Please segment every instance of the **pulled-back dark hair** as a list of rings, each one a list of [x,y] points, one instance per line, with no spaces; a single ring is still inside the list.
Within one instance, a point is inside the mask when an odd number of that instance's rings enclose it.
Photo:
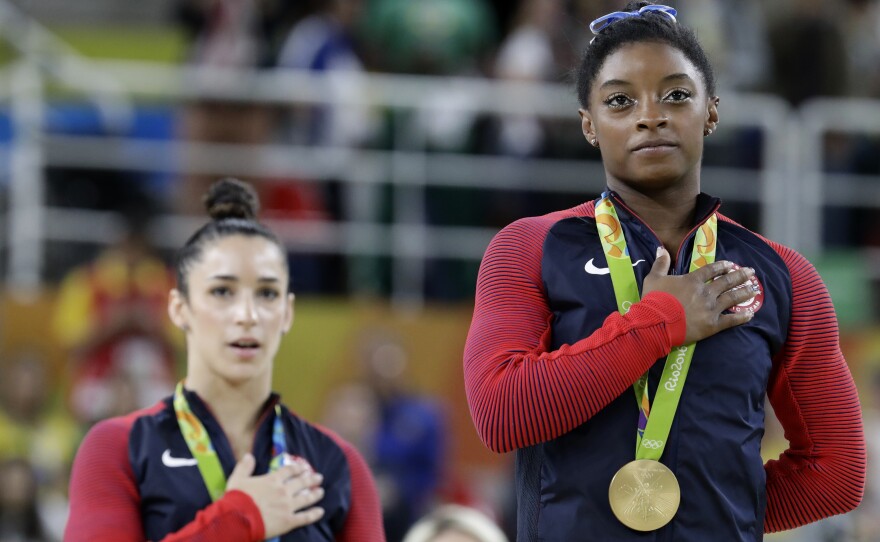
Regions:
[[[637,17],[631,17],[617,21],[603,29],[585,49],[577,73],[577,92],[580,105],[584,108],[588,107],[589,97],[595,78],[607,58],[624,44],[640,42],[656,42],[666,44],[679,50],[690,60],[703,76],[707,92],[711,96],[715,94],[715,76],[707,56],[694,33],[690,28],[672,21],[666,14],[648,11]],[[622,11],[631,12],[654,3],[643,1],[628,3]]]
[[[235,179],[226,178],[213,183],[204,197],[204,204],[211,220],[194,233],[177,253],[176,268],[177,288],[184,297],[188,297],[188,273],[193,264],[199,260],[206,244],[214,240],[232,235],[259,236],[274,242],[284,254],[283,246],[275,234],[255,219],[259,210],[259,199],[251,186]]]

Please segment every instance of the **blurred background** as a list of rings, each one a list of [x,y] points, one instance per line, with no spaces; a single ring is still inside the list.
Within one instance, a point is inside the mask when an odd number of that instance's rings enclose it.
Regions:
[[[205,220],[199,197],[212,180],[231,175],[253,182],[263,201],[262,217],[287,244],[298,317],[276,360],[275,387],[294,410],[341,433],[364,452],[379,482],[389,539],[397,542],[412,522],[440,503],[460,503],[485,511],[513,537],[512,456],[490,454],[479,442],[466,409],[461,363],[480,258],[494,232],[517,218],[570,207],[598,195],[605,184],[599,154],[582,139],[570,75],[589,39],[588,22],[625,2],[590,0],[90,0],[0,0],[0,455],[0,542],[59,540],[66,520],[66,491],[70,463],[83,432],[100,419],[154,403],[182,376],[182,339],[164,316],[173,252]],[[705,141],[703,190],[723,198],[725,214],[768,237],[798,249],[814,262],[831,290],[841,327],[843,348],[860,390],[871,457],[880,447],[880,327],[880,2],[876,0],[685,0],[668,2],[696,29],[718,72],[722,128]],[[880,475],[871,465],[867,495],[859,510],[770,540],[825,541],[880,540]],[[769,415],[764,454],[774,458],[786,447],[781,431]]]

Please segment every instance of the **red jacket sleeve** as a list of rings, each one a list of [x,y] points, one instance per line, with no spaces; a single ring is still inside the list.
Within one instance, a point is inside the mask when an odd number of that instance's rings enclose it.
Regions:
[[[359,542],[366,541],[384,542],[386,539],[384,531],[382,512],[377,489],[368,465],[362,456],[352,445],[330,430],[323,427],[318,428],[332,438],[343,451],[348,464],[351,476],[351,505],[342,530],[336,538],[337,542]]]
[[[764,529],[767,533],[789,529],[836,514],[848,512],[860,503],[864,490],[866,463],[866,452],[860,406],[852,377],[839,347],[838,328],[833,306],[825,286],[813,266],[804,258],[790,249],[771,243],[787,264],[792,280],[792,311],[787,341],[775,360],[768,389],[769,400],[785,432],[790,447],[777,460],[767,461],[767,506]]]
[[[140,512],[140,498],[128,454],[128,435],[135,416],[101,421],[87,435],[77,453],[72,470],[70,489],[70,514],[64,537],[65,542],[146,542]],[[264,528],[259,511],[250,497],[239,491],[230,491],[217,501],[198,513],[195,519],[179,531],[164,538],[162,542],[263,541]]]
[[[682,305],[670,294],[653,292],[631,307],[627,315],[611,314],[593,334],[573,344],[549,352],[552,313],[548,306],[541,273],[542,250],[544,239],[551,226],[565,214],[555,213],[544,217],[519,220],[501,231],[490,243],[479,270],[474,314],[464,351],[464,372],[466,392],[471,414],[481,439],[492,451],[505,452],[559,437],[585,422],[631,386],[658,359],[668,354],[673,346],[684,341],[685,315]]]

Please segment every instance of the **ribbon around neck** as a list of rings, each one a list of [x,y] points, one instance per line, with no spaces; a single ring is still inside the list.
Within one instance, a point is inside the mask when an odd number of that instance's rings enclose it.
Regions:
[[[183,381],[179,381],[176,387],[173,400],[175,412],[182,435],[192,455],[196,460],[201,475],[212,501],[216,502],[225,492],[227,480],[218,456],[205,427],[199,419],[193,412],[184,394]],[[273,472],[285,464],[286,450],[286,441],[282,418],[281,404],[276,402],[273,426],[273,447],[269,470]],[[280,537],[275,537],[266,542],[277,542]]]
[[[652,406],[648,390],[648,372],[644,373],[633,385],[639,410],[636,440],[636,459],[650,459],[658,461],[662,455],[681,396],[694,350],[695,344],[676,346],[667,358]],[[606,191],[596,205],[596,219],[599,235],[609,268],[619,312],[625,315],[634,303],[641,299],[623,229],[610,196]],[[717,244],[717,215],[713,213],[696,231],[689,272],[715,261]]]

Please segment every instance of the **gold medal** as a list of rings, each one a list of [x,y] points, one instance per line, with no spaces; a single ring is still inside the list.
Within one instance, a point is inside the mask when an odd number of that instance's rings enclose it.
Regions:
[[[658,461],[645,459],[638,459],[628,463],[618,470],[611,482],[609,490],[609,497],[611,508],[616,517],[626,526],[638,531],[650,531],[658,529],[668,523],[676,513],[680,503],[680,488],[676,478],[670,469]]]
[[[648,373],[644,373],[633,385],[640,414],[638,419],[635,460],[623,466],[614,476],[609,487],[609,502],[614,515],[626,526],[637,531],[647,532],[659,529],[671,521],[680,506],[680,485],[671,470],[658,461],[662,457],[691,363],[695,344],[677,347],[667,356],[653,402],[648,396]],[[640,293],[622,227],[610,195],[606,192],[595,206],[596,222],[605,255],[619,312],[626,315],[628,308],[640,300]],[[717,242],[717,217],[714,212],[696,231],[689,270],[692,272],[715,261]]]

